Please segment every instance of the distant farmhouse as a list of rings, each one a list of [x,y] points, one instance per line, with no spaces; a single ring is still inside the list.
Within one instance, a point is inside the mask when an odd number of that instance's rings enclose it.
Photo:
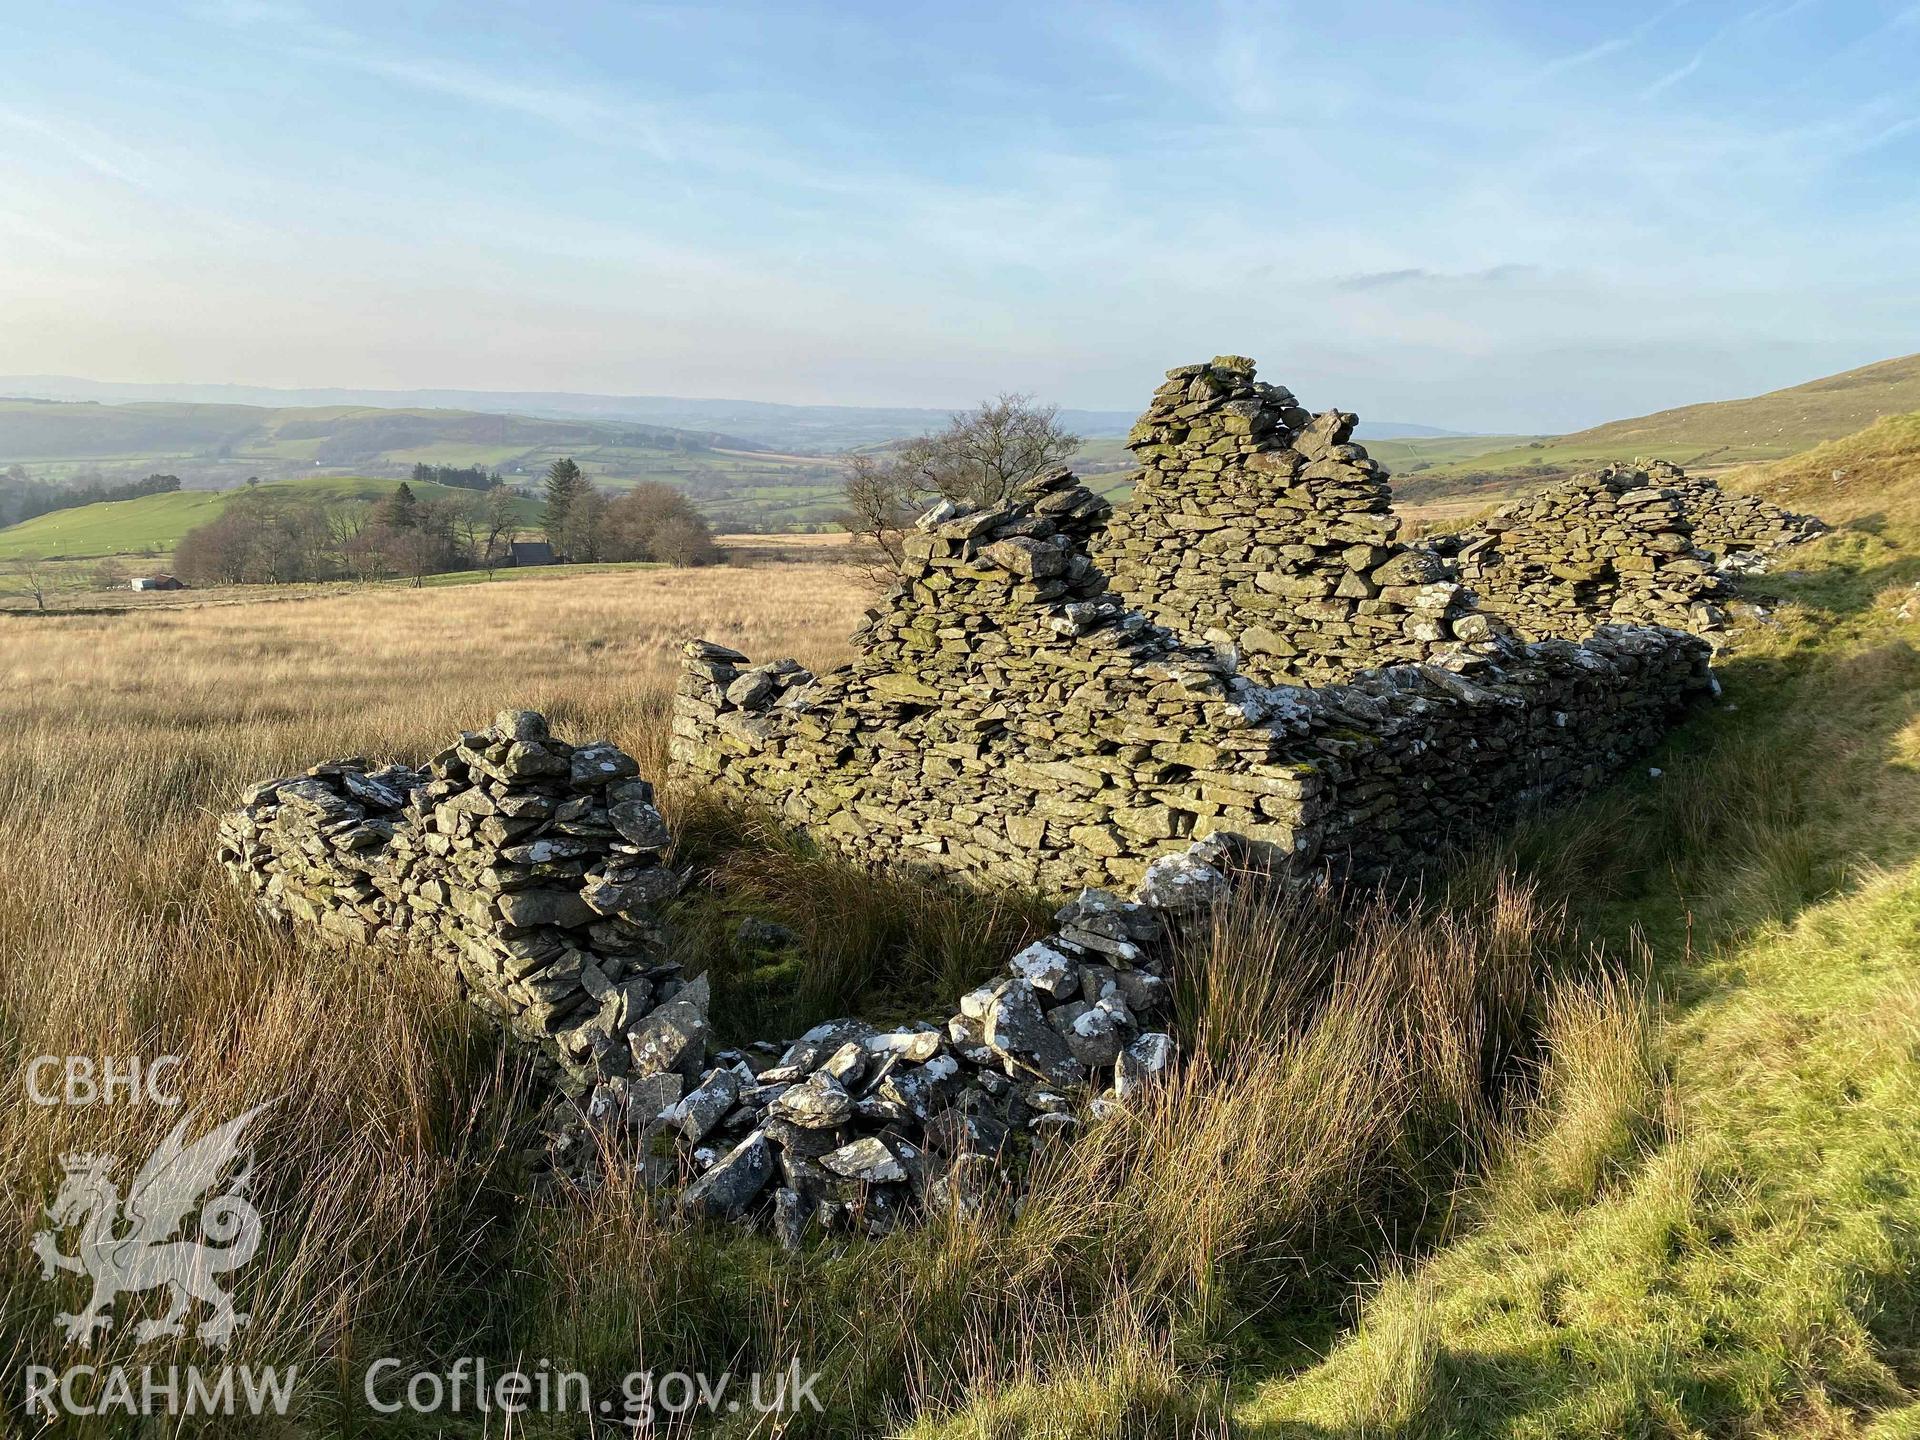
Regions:
[[[173,575],[161,573],[149,576],[133,578],[130,582],[130,588],[134,591],[169,591],[187,588],[183,582]]]
[[[509,542],[509,563],[514,566],[533,565],[549,565],[556,562],[551,544],[544,541],[516,541]]]

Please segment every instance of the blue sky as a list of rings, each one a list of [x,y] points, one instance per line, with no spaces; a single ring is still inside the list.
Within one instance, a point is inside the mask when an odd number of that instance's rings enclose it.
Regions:
[[[160,3],[7,5],[0,29],[0,374],[63,373],[115,380],[586,390],[868,404],[959,405],[1010,388],[1078,406],[1137,409],[1165,367],[1222,351],[1247,353],[1310,404],[1467,429],[1556,430],[1686,401],[1749,393],[1920,348],[1920,3],[1377,5],[808,5]]]

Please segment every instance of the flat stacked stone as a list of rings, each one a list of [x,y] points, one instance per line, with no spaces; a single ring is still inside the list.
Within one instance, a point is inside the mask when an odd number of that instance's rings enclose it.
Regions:
[[[372,943],[427,952],[461,981],[471,998],[560,1068],[575,1086],[632,1063],[630,1037],[678,988],[677,967],[664,961],[659,906],[679,891],[681,876],[664,862],[670,836],[633,759],[606,742],[574,747],[554,737],[537,712],[503,712],[486,731],[465,734],[421,771],[344,759],[253,787],[219,828],[219,856],[232,875],[255,891],[266,909],[340,943]]]
[[[1666,461],[1636,461],[1654,483],[1676,491],[1694,527],[1692,537],[1697,548],[1710,557],[1722,574],[1755,573],[1776,550],[1811,540],[1830,528],[1817,517],[1791,512],[1757,495],[1729,493],[1708,477],[1689,477],[1681,468]]]
[[[998,883],[1066,891],[1082,884],[1129,886],[1168,847],[1227,830],[1299,855],[1311,850],[1318,808],[1316,779],[1306,766],[1273,763],[1274,734],[1251,725],[1220,656],[1186,649],[1113,597],[1086,547],[1110,508],[1063,468],[1039,476],[1001,504],[971,511],[945,502],[922,518],[909,538],[901,580],[855,638],[856,661],[819,678],[788,662],[754,666],[737,652],[699,640],[690,644],[675,702],[673,760],[681,773],[745,793],[858,858],[883,863],[917,861]]]
[[[1665,625],[1705,634],[1724,628],[1727,617],[1721,603],[1731,593],[1710,555],[1697,548],[1687,500],[1665,469],[1658,475],[1636,465],[1610,465],[1595,473],[1575,477],[1508,505],[1482,524],[1444,542],[1457,564],[1460,580],[1471,589],[1482,610],[1494,613],[1524,638],[1582,638],[1604,623]]]
[[[1438,647],[1487,638],[1484,619],[1456,629],[1472,608],[1440,556],[1400,545],[1387,474],[1351,437],[1358,417],[1335,409],[1311,417],[1285,388],[1256,380],[1253,360],[1222,355],[1207,364],[1173,368],[1126,440],[1142,467],[1134,476],[1132,498],[1094,542],[1093,553],[1127,602],[1189,643],[1208,645],[1237,662],[1238,671],[1262,683],[1335,684],[1369,668],[1429,658]]]
[[[219,858],[268,911],[337,944],[378,943],[433,960],[461,980],[466,997],[546,1058],[561,1091],[550,1104],[546,1159],[554,1171],[585,1185],[628,1163],[686,1214],[769,1224],[785,1243],[798,1244],[808,1226],[877,1235],[935,1209],[1016,1196],[1036,1148],[1069,1140],[1083,1123],[1158,1083],[1175,1060],[1168,961],[1181,926],[1208,913],[1250,854],[1245,841],[1221,836],[1155,859],[1130,899],[1088,888],[1056,912],[1054,930],[1010,958],[1001,974],[965,995],[947,1018],[884,1029],[854,1018],[826,1022],[792,1042],[713,1052],[709,984],[659,960],[662,906],[681,886],[662,856],[671,838],[632,759],[610,745],[566,746],[535,712],[504,712],[488,731],[466,734],[422,770],[342,759],[254,787],[220,825]],[[751,932],[777,946],[785,932],[763,924]]]
[[[1261,847],[1268,862],[1304,870],[1322,860],[1361,873],[1427,860],[1448,842],[1494,826],[1544,797],[1562,801],[1594,786],[1658,737],[1711,684],[1705,643],[1670,629],[1619,630],[1587,646],[1523,644],[1489,622],[1477,642],[1435,646],[1431,660],[1364,671],[1344,685],[1266,686],[1238,673],[1218,651],[1187,648],[1109,595],[1079,536],[1099,504],[1061,472],[1005,506],[965,515],[944,506],[921,522],[901,584],[855,639],[862,654],[849,666],[815,678],[790,662],[753,666],[739,652],[693,641],[675,700],[672,759],[681,774],[761,805],[856,859],[877,864],[917,863],[989,884],[1050,888],[1132,885],[1156,856],[1191,839],[1234,833]],[[1065,530],[1038,515],[1041,500],[1081,519]]]
[[[1606,783],[1637,756],[1652,748],[1698,699],[1715,692],[1707,641],[1669,629],[1606,625],[1576,644],[1558,639],[1528,644],[1504,641],[1494,656],[1451,655],[1445,662],[1389,667],[1345,685],[1264,692],[1274,712],[1265,722],[1290,734],[1278,753],[1314,767],[1326,797],[1318,844],[1349,874],[1365,880],[1405,873],[1428,864],[1448,845],[1497,828],[1516,815],[1570,802]]]

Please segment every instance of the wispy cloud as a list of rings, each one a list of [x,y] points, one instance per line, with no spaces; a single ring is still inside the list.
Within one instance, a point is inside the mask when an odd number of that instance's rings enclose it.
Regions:
[[[1637,45],[1674,14],[1685,8],[1690,0],[1676,0],[1662,10],[1624,31],[1604,38],[1581,50],[1548,60],[1537,71],[1538,78],[1556,77],[1628,50]]]
[[[1920,118],[1912,78],[1893,63],[1920,4],[1892,19],[1856,0],[1746,0],[1739,14],[1679,3],[1608,12],[1568,54],[1498,7],[1445,12],[1386,4],[1354,14],[1240,3],[1023,8],[1011,0],[905,16],[867,6],[797,15],[792,7],[507,6],[455,25],[433,8],[214,0],[194,18],[143,6],[127,37],[44,6],[29,23],[67,47],[66,75],[115,75],[72,99],[22,73],[0,103],[0,143],[29,159],[0,253],[0,304],[19,314],[30,259],[51,274],[63,247],[23,226],[91,231],[95,248],[68,263],[98,345],[143,317],[236,378],[361,365],[419,368],[418,381],[676,390],[692,383],[814,399],[902,396],[944,404],[1015,384],[1079,403],[1122,404],[1171,357],[1242,349],[1306,391],[1406,420],[1458,418],[1368,394],[1380,374],[1509,389],[1476,420],[1539,429],[1574,404],[1625,413],[1656,368],[1645,356],[1805,355],[1809,336],[1874,335],[1920,324],[1912,194],[1898,168]],[[0,348],[81,346],[64,330],[0,327]]]
[[[95,174],[124,185],[145,189],[152,185],[160,168],[149,157],[126,143],[70,118],[54,121],[9,105],[0,104],[0,125],[31,138],[36,142],[54,145],[72,160]]]
[[[1331,283],[1331,288],[1340,292],[1356,293],[1418,285],[1473,286],[1504,286],[1539,276],[1543,273],[1538,266],[1520,263],[1504,263],[1472,271],[1446,272],[1420,267],[1411,267],[1360,273],[1337,277]]]

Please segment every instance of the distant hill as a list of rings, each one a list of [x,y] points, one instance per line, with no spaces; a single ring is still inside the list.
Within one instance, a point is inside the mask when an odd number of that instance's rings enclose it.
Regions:
[[[408,478],[416,464],[496,468],[511,485],[533,486],[556,458],[573,458],[595,484],[614,491],[644,480],[669,484],[689,494],[718,529],[794,529],[825,524],[839,508],[840,464],[832,457],[761,450],[754,441],[713,430],[687,430],[632,421],[607,422],[428,408],[400,409],[348,405],[280,408],[172,401],[103,402],[0,398],[0,469],[19,464],[36,480],[122,483],[156,472],[180,476],[187,490],[229,488],[256,477],[264,481],[320,476]]]
[[[717,448],[754,449],[752,442],[712,431],[697,432],[635,423],[608,424],[450,409],[345,406],[268,408],[246,405],[150,401],[119,403],[0,398],[0,465],[20,463],[35,471],[120,461],[157,464],[171,460],[246,477],[255,470],[348,468],[373,464],[410,467],[413,462],[515,464],[550,453],[595,448],[680,454]]]
[[[22,555],[75,559],[171,552],[188,530],[211,521],[248,489],[220,491],[184,491],[95,504],[50,513],[0,530],[0,558]],[[391,495],[398,481],[360,477],[313,477],[260,484],[256,492],[316,499],[377,501]],[[408,482],[417,499],[475,498],[476,492],[425,482]],[[518,503],[522,523],[531,528],[540,522],[541,506],[527,498]]]
[[[1609,462],[1640,457],[1668,459],[1691,469],[1718,469],[1780,458],[1853,434],[1882,417],[1920,410],[1920,354],[1884,361],[1751,398],[1692,405],[1612,422],[1567,435],[1541,439],[1435,465],[1395,493],[1413,501],[1480,493],[1495,498]]]
[[[1880,362],[1749,399],[1686,406],[1632,419],[1616,421],[1559,438],[1550,449],[1609,453],[1625,448],[1650,457],[1679,459],[1682,451],[1699,464],[1780,457],[1856,432],[1881,417],[1920,410],[1920,354]]]
[[[786,404],[749,400],[595,394],[579,392],[437,390],[286,389],[228,385],[147,385],[45,375],[0,377],[0,394],[116,403],[165,401],[234,407],[300,407],[452,410],[619,423],[633,422],[701,434],[739,437],[731,447],[716,439],[719,448],[760,448],[814,455],[839,452],[906,438],[943,426],[953,411],[941,408]],[[1091,440],[1122,437],[1137,417],[1134,411],[1063,409],[1059,418],[1070,430]],[[1362,425],[1362,439],[1437,438],[1459,434],[1432,426],[1395,422],[1368,422]]]

